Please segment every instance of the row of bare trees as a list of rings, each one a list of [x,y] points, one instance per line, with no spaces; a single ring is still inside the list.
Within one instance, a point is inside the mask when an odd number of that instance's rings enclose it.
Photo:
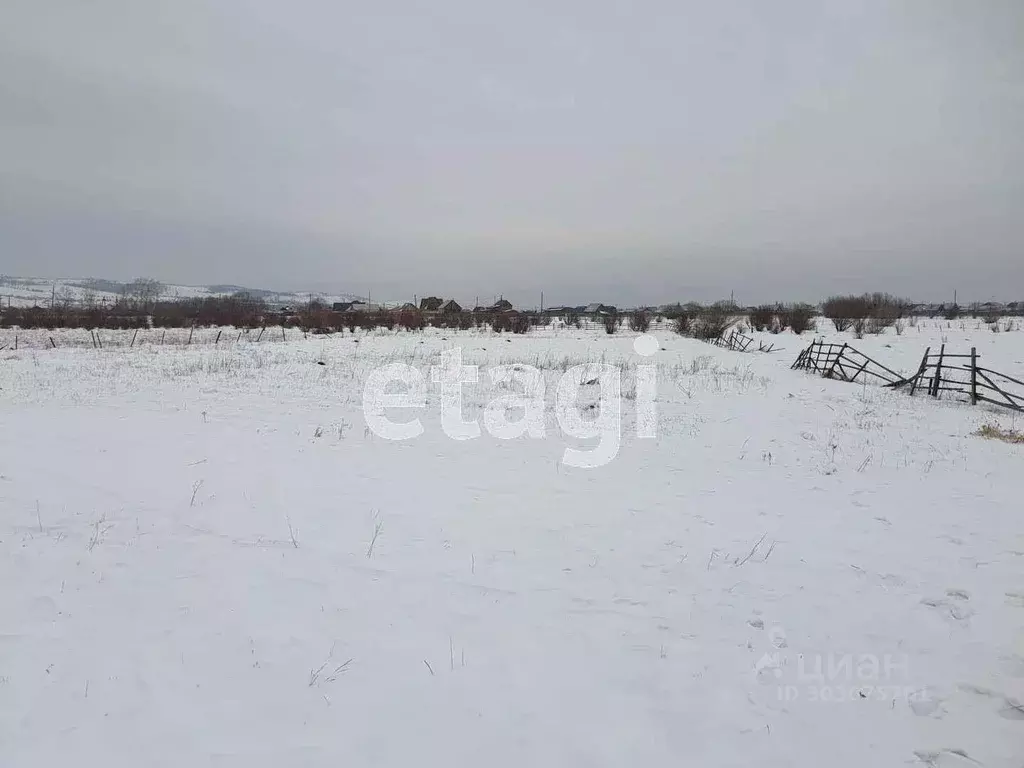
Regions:
[[[152,292],[119,299],[110,305],[84,301],[74,304],[67,302],[54,303],[48,307],[8,307],[0,310],[0,327],[41,328],[127,329],[153,327],[169,328],[215,326],[255,327],[266,324],[279,322],[279,318],[271,315],[262,299],[243,294],[221,297],[212,297],[166,301],[154,300]]]
[[[908,301],[886,293],[873,293],[861,295],[832,296],[822,303],[822,314],[833,323],[837,331],[841,332],[851,328],[858,334],[880,332],[886,328],[893,326],[908,313],[910,305]]]

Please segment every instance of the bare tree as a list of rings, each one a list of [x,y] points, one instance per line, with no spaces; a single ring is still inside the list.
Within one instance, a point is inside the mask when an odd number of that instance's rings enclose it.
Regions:
[[[155,302],[163,293],[164,287],[160,282],[150,278],[137,278],[126,285],[126,294],[142,306],[147,307]]]

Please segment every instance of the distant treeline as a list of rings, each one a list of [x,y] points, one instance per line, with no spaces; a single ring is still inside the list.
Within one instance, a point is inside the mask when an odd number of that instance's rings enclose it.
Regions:
[[[542,321],[540,315],[515,312],[496,314],[464,312],[444,314],[408,309],[336,312],[317,300],[295,309],[277,310],[269,307],[263,297],[249,294],[236,294],[229,296],[168,300],[120,299],[112,304],[79,306],[66,302],[46,307],[0,307],[0,328],[57,329],[61,328],[102,329],[171,328],[231,326],[242,328],[281,326],[313,333],[328,333],[349,330],[378,328],[416,330],[429,326],[459,329],[488,326],[495,330],[521,333]]]
[[[266,304],[262,299],[244,295],[166,301],[125,298],[111,304],[79,306],[67,302],[49,307],[10,307],[0,310],[0,327],[42,328],[127,329],[154,327],[172,328],[229,325],[240,327],[257,327],[266,324],[277,324],[280,319],[268,311]]]
[[[428,326],[466,330],[476,327],[489,327],[496,331],[526,333],[533,327],[560,320],[567,325],[579,327],[584,319],[603,324],[609,334],[628,324],[629,329],[644,332],[652,320],[669,319],[681,333],[707,338],[716,337],[731,324],[746,322],[753,330],[779,332],[788,329],[796,333],[813,330],[823,317],[832,323],[838,331],[877,332],[886,327],[900,327],[903,317],[927,315],[949,319],[968,316],[990,320],[997,315],[1024,314],[1024,303],[1004,305],[917,305],[885,293],[829,297],[818,307],[807,304],[775,304],[744,308],[725,301],[707,305],[691,303],[621,312],[601,304],[601,310],[590,314],[566,307],[543,312],[503,311],[426,312],[412,307],[356,311],[336,311],[318,300],[292,309],[272,309],[261,294],[241,293],[225,296],[168,300],[157,299],[155,291],[136,290],[111,304],[77,303],[67,300],[44,307],[0,307],[0,327],[41,328],[123,329],[231,326],[242,328],[277,326],[296,328],[313,334],[376,328],[418,330]]]

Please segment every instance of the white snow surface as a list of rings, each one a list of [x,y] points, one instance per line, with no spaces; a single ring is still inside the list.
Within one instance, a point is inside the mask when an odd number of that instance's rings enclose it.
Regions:
[[[768,355],[731,353],[658,329],[658,438],[637,439],[632,392],[635,335],[560,329],[519,336],[435,331],[254,338],[204,329],[190,346],[106,331],[103,349],[48,332],[21,332],[20,349],[0,351],[0,760],[3,766],[699,766],[1016,766],[1024,759],[1024,448],[974,436],[982,422],[1021,426],[1007,413],[817,378],[788,368],[809,337],[771,336],[784,351]],[[602,361],[624,365],[623,438],[617,459],[596,470],[562,465],[562,450],[581,443],[561,434],[549,406],[547,438],[451,440],[440,427],[438,394],[430,390],[421,437],[400,443],[368,431],[360,404],[366,375],[385,363],[406,362],[424,371],[453,345],[482,367],[520,361],[544,369],[551,402],[558,377],[573,364]],[[901,370],[913,370],[925,346],[949,333],[1020,374],[1024,334],[945,326],[849,342]],[[484,374],[465,390],[467,419],[496,395]]]

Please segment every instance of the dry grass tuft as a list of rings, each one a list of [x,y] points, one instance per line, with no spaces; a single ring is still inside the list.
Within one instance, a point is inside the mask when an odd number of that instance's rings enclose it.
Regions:
[[[996,424],[989,423],[981,426],[975,434],[985,438],[998,440],[1009,443],[1016,444],[1024,444],[1024,434],[1014,429],[1005,429]]]

